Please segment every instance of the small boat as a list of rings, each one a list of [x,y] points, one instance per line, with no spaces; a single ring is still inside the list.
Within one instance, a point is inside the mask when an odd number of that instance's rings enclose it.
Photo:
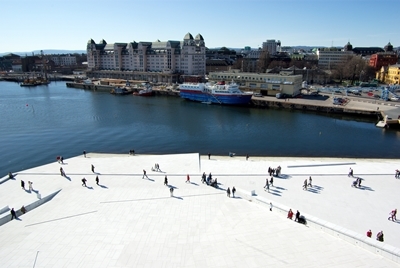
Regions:
[[[23,81],[20,85],[22,87],[31,87],[43,85],[47,85],[51,82],[50,81],[44,78],[40,77],[37,77],[33,78],[28,78]]]
[[[25,81],[21,83],[20,86],[23,87],[33,87],[38,85],[36,82],[32,81]]]
[[[111,94],[116,95],[125,95],[132,94],[132,90],[125,87],[116,87],[110,91]]]
[[[82,84],[89,85],[93,85],[93,83],[92,79],[86,78],[88,79],[86,79],[82,81],[84,83]]]
[[[133,94],[137,96],[153,96],[154,94],[153,89],[152,91],[152,87],[151,85],[147,83],[143,83],[144,89],[139,90],[138,92],[134,92]]]

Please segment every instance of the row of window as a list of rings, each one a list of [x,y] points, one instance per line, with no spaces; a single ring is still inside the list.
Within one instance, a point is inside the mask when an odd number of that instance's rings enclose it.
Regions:
[[[211,75],[212,78],[223,79],[231,79],[250,80],[254,80],[265,81],[269,83],[279,83],[286,82],[286,78],[279,78],[275,77],[271,78],[259,77],[249,77],[231,76],[215,75]]]

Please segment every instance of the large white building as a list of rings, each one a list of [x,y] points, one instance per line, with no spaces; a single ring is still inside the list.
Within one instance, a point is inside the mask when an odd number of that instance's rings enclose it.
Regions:
[[[319,48],[316,52],[316,53],[318,57],[318,66],[322,69],[326,69],[328,70],[336,65],[340,64],[347,61],[349,56],[350,57],[355,54],[351,51],[339,50],[334,50],[328,49],[324,50]]]
[[[77,65],[77,63],[76,56],[72,55],[51,55],[51,60],[53,60],[56,66],[73,66]]]
[[[263,50],[270,52],[268,53],[271,54],[275,54],[276,52],[280,52],[281,44],[282,43],[278,40],[266,40],[266,42],[263,42],[262,46]]]
[[[206,75],[206,51],[204,39],[200,33],[195,38],[188,32],[184,37],[183,41],[168,41],[162,42],[158,40],[155,42],[138,42],[108,44],[103,40],[96,44],[92,39],[88,41],[87,48],[87,53],[88,69],[92,71],[102,70],[143,72],[158,73],[179,73],[187,75]]]

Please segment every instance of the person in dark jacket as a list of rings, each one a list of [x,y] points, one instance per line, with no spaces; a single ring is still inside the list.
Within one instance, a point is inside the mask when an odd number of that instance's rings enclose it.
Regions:
[[[299,213],[298,209],[295,215],[295,221],[298,221],[300,216],[300,211]]]
[[[11,214],[11,220],[14,219],[16,219],[17,218],[16,213],[14,210],[14,208],[12,208],[10,212]]]

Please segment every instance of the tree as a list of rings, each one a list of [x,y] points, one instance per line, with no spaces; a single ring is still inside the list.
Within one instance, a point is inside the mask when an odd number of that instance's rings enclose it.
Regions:
[[[306,68],[305,63],[305,62],[301,60],[293,59],[292,58],[290,65],[293,66],[298,67],[296,68],[303,69],[305,66]]]
[[[347,63],[345,62],[340,62],[342,63],[335,64],[331,66],[332,76],[333,79],[338,80],[339,80],[339,83],[342,83],[343,81],[343,80],[347,74]]]
[[[229,49],[225,47],[221,47],[218,51],[219,54],[228,55],[232,54],[231,53],[231,49],[230,51]]]
[[[232,69],[240,69],[240,70],[242,69],[243,59],[242,57],[238,57],[236,61],[232,64]]]
[[[257,62],[257,71],[260,73],[265,73],[267,69],[267,68],[270,64],[271,63],[271,59],[268,51],[267,50],[263,50],[261,53],[259,58]]]
[[[284,68],[286,68],[285,63],[280,61],[273,61],[269,64],[268,69],[273,69],[277,67]]]
[[[333,78],[339,80],[340,84],[341,83],[345,80],[351,80],[351,84],[354,84],[355,79],[360,80],[360,76],[361,77],[368,72],[368,76],[370,76],[370,70],[368,70],[368,65],[366,61],[360,57],[358,56],[348,56],[344,61],[331,67],[332,74]],[[366,74],[364,78],[362,79],[367,79]]]

